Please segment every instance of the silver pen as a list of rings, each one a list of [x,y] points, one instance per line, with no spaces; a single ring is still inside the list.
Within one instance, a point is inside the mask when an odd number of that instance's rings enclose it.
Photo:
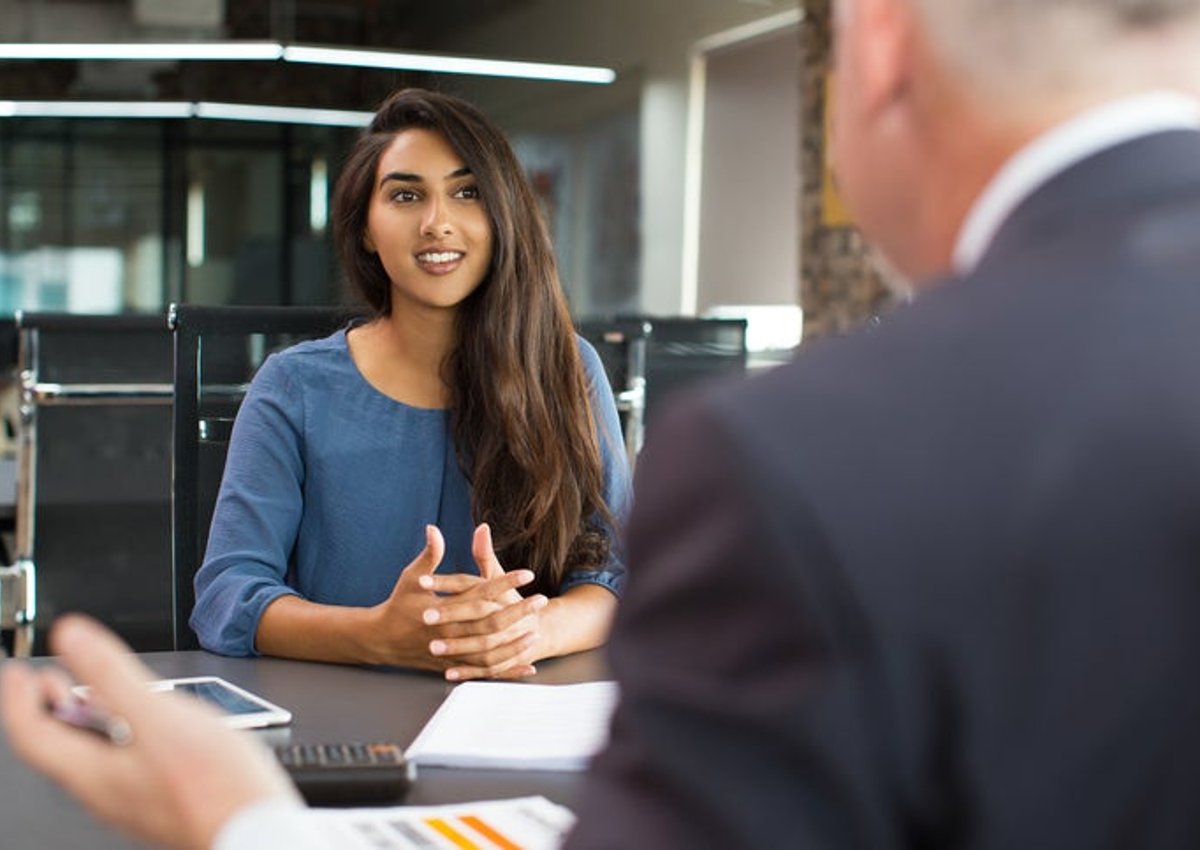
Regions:
[[[132,728],[124,718],[114,716],[95,708],[88,703],[76,700],[68,700],[52,705],[51,712],[54,717],[74,727],[90,731],[105,737],[114,745],[123,746],[130,744],[133,738]]]

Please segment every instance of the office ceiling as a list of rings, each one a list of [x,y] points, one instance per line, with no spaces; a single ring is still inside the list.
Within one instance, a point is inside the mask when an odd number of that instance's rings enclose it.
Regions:
[[[421,49],[431,49],[459,31],[477,26],[529,4],[529,0],[2,0],[0,9],[11,22],[0,24],[0,29],[12,29],[12,17],[27,30],[21,40],[63,40],[60,28],[70,28],[73,13],[91,29],[128,29],[131,35],[163,38],[172,27],[188,38],[200,37],[318,42],[334,44]],[[113,35],[96,32],[90,40]],[[58,27],[44,26],[52,22]]]
[[[227,3],[226,16],[227,37],[243,39],[268,38],[285,41],[328,43],[415,50],[433,50],[452,42],[456,33],[478,26],[527,4],[529,0],[238,0]]]
[[[0,41],[170,41],[236,39],[452,53],[456,37],[528,5],[531,0],[0,0]],[[324,107],[369,109],[397,85],[429,83],[427,77],[418,73],[273,63],[210,62],[130,62],[0,61],[0,99],[166,99],[236,101]]]
[[[698,39],[797,7],[798,0],[0,0],[0,42],[85,42],[254,40],[463,54],[504,59],[523,59],[611,66],[619,73],[614,86],[580,86],[576,84],[267,62],[0,61],[0,100],[153,100],[212,101],[370,110],[399,85],[427,85],[468,97],[510,128],[533,132],[555,132],[638,110],[645,79],[660,79],[673,86],[686,73],[689,49]]]

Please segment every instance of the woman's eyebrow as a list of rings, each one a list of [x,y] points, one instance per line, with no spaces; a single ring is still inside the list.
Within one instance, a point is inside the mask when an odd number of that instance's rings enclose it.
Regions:
[[[423,178],[419,175],[414,173],[394,171],[388,173],[381,178],[380,183],[381,186],[392,181],[407,183],[423,183]],[[453,171],[447,175],[445,179],[455,179],[471,175],[472,173],[469,167],[463,166]]]
[[[381,186],[389,182],[394,181],[408,183],[419,183],[423,182],[423,178],[419,175],[405,172],[389,172],[381,178],[380,183]]]

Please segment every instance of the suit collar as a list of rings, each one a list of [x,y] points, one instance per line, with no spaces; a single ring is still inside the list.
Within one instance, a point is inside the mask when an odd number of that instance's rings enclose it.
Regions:
[[[1031,249],[1063,233],[1087,226],[1101,216],[1173,198],[1200,198],[1200,131],[1177,130],[1158,133],[1121,144],[1087,158],[1053,177],[1022,202],[1001,227],[979,263],[977,270]]]
[[[972,206],[962,226],[955,245],[953,264],[958,273],[967,273],[977,265],[1006,220],[1030,197],[1057,175],[1101,152],[1139,138],[1173,130],[1200,130],[1200,102],[1191,97],[1171,92],[1151,92],[1106,103],[1071,118],[1035,139],[1010,158],[988,184]]]

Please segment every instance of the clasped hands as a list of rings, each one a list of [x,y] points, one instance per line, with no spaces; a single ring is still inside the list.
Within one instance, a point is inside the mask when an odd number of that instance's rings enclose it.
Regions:
[[[473,534],[472,553],[480,574],[434,574],[444,555],[444,540],[436,526],[426,526],[426,547],[402,572],[389,598],[376,608],[388,643],[396,650],[396,662],[443,671],[446,678],[452,681],[481,678],[521,678],[535,673],[534,662],[551,654],[540,628],[540,612],[550,603],[546,596],[538,594],[523,598],[517,589],[534,581],[534,574],[525,568],[506,572],[495,555],[489,526],[481,523]]]

